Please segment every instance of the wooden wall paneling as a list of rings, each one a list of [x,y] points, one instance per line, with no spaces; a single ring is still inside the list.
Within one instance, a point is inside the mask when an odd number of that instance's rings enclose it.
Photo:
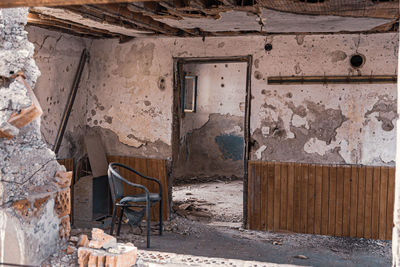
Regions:
[[[248,214],[247,225],[249,229],[254,229],[254,192],[253,188],[255,173],[255,163],[251,162],[249,162],[248,167],[248,181],[247,188],[248,192],[247,199],[247,208]]]
[[[372,200],[372,208],[371,215],[372,213],[371,228],[371,237],[375,239],[379,238],[379,219],[380,195],[381,169],[380,167],[375,167],[373,168],[372,193],[373,191]]]
[[[381,167],[380,180],[380,185],[379,192],[380,190],[379,199],[379,213],[378,238],[381,239],[385,239],[386,237],[386,230],[387,224],[386,226],[387,220],[386,222],[387,208],[387,203],[388,187],[389,171],[388,167]]]
[[[357,230],[357,234],[356,236],[360,238],[364,236],[364,230],[365,222],[364,224],[365,218],[365,206],[366,178],[366,168],[361,166],[357,168],[359,172],[358,175],[358,195],[357,216],[357,227],[356,232]]]
[[[322,235],[326,235],[328,234],[329,214],[329,193],[330,187],[329,189],[330,181],[329,177],[330,173],[329,168],[328,166],[323,166],[322,187],[322,201],[321,222],[321,233]]]
[[[349,236],[354,237],[358,236],[357,235],[357,213],[358,193],[358,174],[359,176],[358,166],[351,166],[350,187],[350,217],[350,224],[349,228],[350,228]]]
[[[303,164],[302,167],[302,176],[300,190],[300,232],[302,233],[306,233],[307,227],[307,206],[308,194],[307,196],[308,190],[308,184],[309,176],[308,172],[309,164]]]
[[[351,179],[352,171],[351,166],[343,166],[343,208],[342,229],[342,235],[345,236],[350,236],[350,219],[351,205],[350,201],[351,195]]]
[[[274,190],[275,190],[274,186],[275,174],[274,163],[269,161],[267,165],[268,171],[267,191],[268,189],[267,206],[268,211],[267,220],[267,229],[269,230],[273,230],[274,222]]]
[[[287,230],[290,231],[294,231],[294,198],[295,178],[295,164],[293,163],[289,163],[288,166],[288,176],[287,181],[288,179],[287,194],[288,198],[287,199]]]
[[[298,232],[300,232],[301,228],[300,229],[301,211],[301,191],[302,171],[302,164],[296,164],[295,167],[295,171],[294,198],[294,202],[293,207],[294,205],[293,224],[293,231]]]
[[[329,202],[329,214],[328,231],[328,235],[335,235],[336,217],[336,198],[337,178],[337,171],[336,166],[333,166],[329,168],[329,196],[328,194]]]
[[[391,239],[393,220],[395,170],[391,167],[305,164],[268,162],[251,162],[249,164],[249,193],[248,197],[249,219],[249,229],[281,231],[282,230],[303,233],[382,239]]]
[[[261,171],[262,163],[259,163],[255,165],[255,174],[253,187],[254,197],[254,214],[253,212],[254,220],[254,229],[259,230],[260,230],[261,226],[261,175]]]
[[[281,163],[275,163],[274,166],[274,172],[275,176],[274,183],[274,199],[273,203],[274,205],[274,209],[273,207],[274,213],[273,228],[275,231],[280,229],[280,207],[281,203],[280,198],[282,193],[281,192]]]
[[[389,168],[388,173],[388,184],[387,205],[387,213],[386,217],[387,221],[386,226],[387,224],[386,231],[386,239],[391,241],[392,237],[393,222],[394,204],[394,198],[395,178],[395,168]]]
[[[372,204],[373,184],[373,167],[369,166],[366,167],[365,194],[365,207],[364,205],[365,210],[364,231],[364,237],[367,238],[371,238],[372,236]]]
[[[258,172],[260,173],[261,185],[261,199],[260,208],[261,212],[260,217],[261,215],[260,229],[263,230],[268,230],[267,226],[268,208],[268,199],[269,195],[267,186],[268,168],[267,163],[260,163],[262,164],[258,164]]]
[[[281,183],[281,187],[280,185],[281,190],[280,203],[280,217],[279,230],[287,230],[287,217],[288,197],[288,164],[286,163],[281,163],[280,165]]]
[[[311,234],[315,232],[314,226],[315,220],[315,198],[316,194],[315,191],[315,187],[316,175],[315,177],[316,171],[316,166],[311,164],[308,169],[308,177],[307,198],[307,226],[306,233],[310,233]]]
[[[315,167],[315,201],[314,228],[314,233],[317,234],[321,234],[321,224],[322,204],[322,196],[323,176],[323,171],[322,166],[318,165],[316,166]]]
[[[343,228],[343,211],[344,181],[344,170],[343,166],[338,166],[337,169],[337,173],[336,196],[336,200],[335,227],[335,235],[338,236],[342,236]]]

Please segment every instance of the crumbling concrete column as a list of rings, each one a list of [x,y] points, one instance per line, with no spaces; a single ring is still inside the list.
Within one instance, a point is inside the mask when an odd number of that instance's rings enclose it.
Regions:
[[[400,207],[400,129],[400,119],[398,115],[397,119],[397,123],[396,142],[396,167],[395,190],[394,217],[394,224],[392,236],[392,246],[393,262],[393,266],[400,266]],[[400,72],[398,71],[397,95],[397,114],[400,114],[400,103],[399,99],[400,93],[400,83],[399,85],[400,78]],[[397,71],[400,66],[400,51],[399,49],[398,66]]]
[[[70,211],[70,196],[69,189],[71,173],[65,173],[65,169],[57,163],[54,152],[47,148],[41,137],[40,130],[40,107],[35,106],[35,98],[32,89],[40,73],[33,59],[34,47],[27,39],[27,33],[24,28],[27,21],[28,8],[17,9],[0,9],[0,262],[36,265],[60,248],[69,235],[70,225],[69,215]]]

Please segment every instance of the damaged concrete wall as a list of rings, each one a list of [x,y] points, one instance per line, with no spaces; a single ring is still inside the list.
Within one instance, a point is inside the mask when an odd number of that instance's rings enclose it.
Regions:
[[[396,85],[392,84],[340,85],[267,85],[267,76],[308,75],[358,75],[383,74],[390,75],[396,73],[398,44],[397,32],[384,34],[298,35],[255,37],[195,38],[185,39],[179,38],[137,39],[125,44],[119,44],[115,41],[95,41],[92,47],[91,67],[94,74],[90,82],[88,123],[90,127],[98,127],[102,131],[111,131],[124,146],[130,146],[131,153],[166,158],[171,156],[172,111],[173,95],[173,57],[215,57],[253,55],[251,119],[251,135],[255,144],[252,148],[250,159],[323,163],[341,163],[375,165],[393,165],[395,152]],[[358,52],[365,56],[367,62],[357,71],[349,65],[349,57]],[[265,43],[272,43],[271,52],[264,49]]]
[[[246,86],[246,77],[247,63],[221,63],[219,64],[184,64],[183,71],[188,75],[197,76],[197,104],[195,112],[186,112],[180,122],[180,148],[177,167],[174,171],[175,178],[198,177],[243,177],[244,129],[244,117]]]
[[[31,26],[27,26],[28,38],[35,46],[35,51],[34,58],[42,74],[38,79],[35,89],[37,97],[43,109],[41,131],[43,138],[50,148],[53,147],[68,97],[70,93],[73,82],[79,62],[81,54],[83,49],[90,45],[89,39],[75,37],[67,34],[47,30]],[[83,153],[83,138],[85,130],[86,121],[85,117],[86,111],[86,88],[85,83],[89,75],[89,70],[86,66],[84,70],[78,91],[68,123],[60,149],[57,156],[61,159],[75,157]]]
[[[41,137],[39,117],[22,128],[19,124],[14,124],[12,119],[16,116],[22,116],[22,120],[28,119],[29,113],[24,113],[26,109],[36,104],[29,92],[29,88],[23,82],[21,77],[15,78],[15,74],[22,72],[29,86],[33,87],[40,73],[33,58],[34,46],[27,39],[27,33],[24,29],[29,9],[21,8],[19,9],[0,9],[0,75],[3,81],[0,85],[0,133],[9,132],[15,137],[10,139],[0,138],[0,156],[1,160],[0,171],[0,262],[19,264],[37,265],[54,252],[67,240],[70,228],[69,213],[69,191],[68,184],[61,186],[57,183],[56,174],[61,175],[65,169],[58,164],[52,151],[47,148]]]

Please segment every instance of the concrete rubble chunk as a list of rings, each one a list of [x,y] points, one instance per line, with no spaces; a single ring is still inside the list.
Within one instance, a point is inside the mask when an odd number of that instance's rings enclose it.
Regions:
[[[116,238],[110,235],[106,234],[105,234],[103,230],[97,228],[93,228],[92,231],[92,239],[89,243],[89,247],[92,248],[102,248],[106,249],[110,248],[114,248],[117,246],[117,242]]]
[[[81,236],[80,234],[77,244],[78,247],[88,247],[89,243],[89,239],[88,239],[87,235],[82,234]]]
[[[126,244],[118,243],[116,247],[108,250],[82,247],[78,248],[78,262],[81,267],[104,267],[102,266],[111,267],[128,267],[132,266],[136,264],[137,256],[137,249],[134,245],[130,244]]]

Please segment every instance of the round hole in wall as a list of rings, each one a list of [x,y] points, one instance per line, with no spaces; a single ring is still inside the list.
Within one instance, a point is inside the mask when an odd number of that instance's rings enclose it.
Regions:
[[[365,62],[365,56],[360,54],[355,54],[350,57],[350,63],[353,68],[359,68],[363,66]]]
[[[272,44],[271,43],[267,43],[266,45],[265,43],[265,50],[267,51],[271,51],[272,49]]]

